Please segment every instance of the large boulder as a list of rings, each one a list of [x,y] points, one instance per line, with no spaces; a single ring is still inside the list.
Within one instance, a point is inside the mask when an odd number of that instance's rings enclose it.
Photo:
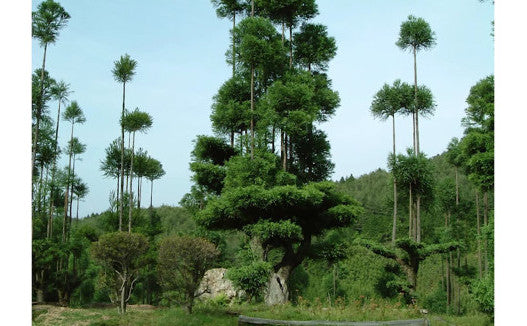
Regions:
[[[237,290],[231,280],[227,279],[226,276],[227,269],[223,268],[215,268],[207,271],[204,276],[196,293],[199,300],[208,300],[216,298],[220,296],[224,296],[227,301],[231,302],[235,298],[240,298],[246,295],[243,290]]]

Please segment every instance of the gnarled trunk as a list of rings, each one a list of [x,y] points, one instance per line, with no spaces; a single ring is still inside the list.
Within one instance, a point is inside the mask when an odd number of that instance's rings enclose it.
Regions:
[[[289,297],[288,285],[287,284],[293,268],[292,266],[284,266],[279,268],[277,272],[272,273],[266,290],[264,299],[266,304],[269,305],[283,304],[287,302]]]

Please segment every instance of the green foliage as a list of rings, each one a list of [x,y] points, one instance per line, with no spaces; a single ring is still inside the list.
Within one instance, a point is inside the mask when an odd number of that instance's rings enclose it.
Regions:
[[[482,278],[483,279],[474,280],[471,285],[471,290],[475,301],[477,302],[479,310],[487,314],[494,315],[494,280],[493,273],[491,273]]]
[[[199,162],[209,163],[222,166],[233,156],[236,154],[235,150],[227,144],[221,139],[214,137],[199,135],[195,141],[195,146],[191,154],[194,161]]]
[[[317,69],[323,71],[327,70],[328,62],[335,56],[337,48],[335,40],[333,37],[328,37],[326,26],[319,24],[309,24],[303,23],[299,32],[294,34],[293,45],[294,43],[294,51],[293,56],[296,62],[305,67]]]
[[[255,7],[261,8],[262,14],[269,17],[269,18],[278,23],[284,22],[288,27],[295,27],[299,21],[307,20],[312,18],[318,14],[318,9],[315,0],[255,0]]]
[[[126,55],[121,56],[119,60],[114,61],[114,68],[112,69],[112,73],[114,77],[115,81],[123,83],[123,84],[132,80],[132,79],[135,74],[135,70],[137,66],[137,61],[133,60],[128,54],[124,54]]]
[[[32,36],[40,41],[41,45],[46,45],[49,43],[54,44],[57,38],[59,31],[66,26],[70,18],[70,16],[60,4],[51,0],[47,0],[40,3],[37,8],[37,11],[32,12]]]
[[[423,196],[423,198],[430,197],[433,193],[433,189],[435,181],[433,177],[433,167],[423,153],[419,153],[419,155],[415,155],[411,149],[407,149],[407,155],[390,155],[388,164],[391,171],[401,188],[407,190],[411,188],[413,193]]]
[[[396,44],[399,47],[404,50],[409,49],[414,49],[418,51],[422,49],[426,49],[430,48],[436,44],[435,33],[431,29],[428,23],[424,19],[409,15],[408,20],[402,23],[400,29],[399,38]]]
[[[97,262],[106,267],[114,270],[118,272],[133,271],[137,269],[140,265],[140,260],[142,256],[146,251],[148,247],[148,242],[143,235],[135,233],[119,232],[109,233],[100,236],[98,241],[92,244],[91,252],[93,257]]]
[[[264,246],[271,244],[276,244],[291,241],[299,241],[303,239],[302,232],[302,228],[289,220],[286,220],[278,222],[271,222],[271,221],[263,219],[254,224],[249,225],[245,228],[245,232],[252,237],[258,237]]]
[[[393,86],[386,84],[374,95],[370,110],[374,117],[385,120],[399,112],[403,112],[400,110],[408,109],[404,111],[409,111],[413,101],[414,101],[414,91],[411,85],[403,82],[403,84],[399,79],[394,81]]]
[[[211,118],[213,129],[219,133],[240,132],[248,128],[250,124],[250,85],[248,81],[239,74],[237,74],[227,81],[222,85],[213,99]],[[198,136],[198,141],[202,136]]]
[[[257,261],[247,265],[237,268],[229,269],[226,276],[231,280],[236,287],[245,291],[248,296],[250,301],[254,298],[259,299],[263,289],[268,284],[271,269],[271,265],[269,263],[261,261]]]
[[[86,120],[82,111],[80,107],[76,101],[72,101],[70,104],[63,113],[63,119],[68,121],[72,123],[72,124],[79,123],[84,123]]]
[[[466,116],[462,121],[464,126],[469,129],[474,128],[480,128],[487,132],[494,132],[494,76],[491,75],[481,80],[475,85],[471,89],[466,101],[469,106],[465,109]]]
[[[274,56],[275,48],[282,48],[280,37],[269,20],[261,17],[247,17],[238,24],[234,29],[234,38],[236,46],[239,50],[239,58],[242,64],[249,69],[252,67],[260,67]]]
[[[241,187],[247,187],[253,185],[261,186],[265,188],[269,188],[276,185],[290,185],[294,184],[296,180],[295,176],[283,171],[280,166],[279,158],[270,153],[261,152],[256,154],[253,160],[246,156],[234,156],[226,165],[225,190],[233,189]]]
[[[124,117],[121,119],[121,123],[126,131],[129,132],[134,133],[138,131],[143,133],[151,127],[153,122],[152,117],[148,113],[140,111],[137,107],[131,112],[126,112]]]
[[[192,309],[195,297],[195,293],[206,270],[210,268],[214,261],[218,257],[219,252],[213,244],[202,238],[194,238],[186,236],[181,237],[177,236],[172,236],[163,239],[159,247],[158,268],[162,286],[167,290],[178,291],[182,293],[189,313],[192,313]]]

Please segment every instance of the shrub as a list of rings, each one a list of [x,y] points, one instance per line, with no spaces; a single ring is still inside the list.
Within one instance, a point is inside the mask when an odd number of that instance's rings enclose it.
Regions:
[[[233,282],[236,287],[245,291],[248,296],[250,301],[254,298],[258,299],[261,298],[262,291],[269,281],[271,266],[268,262],[258,261],[238,268],[230,269],[227,273],[227,277]]]
[[[195,238],[187,236],[171,236],[162,240],[159,250],[158,265],[160,276],[161,285],[167,290],[175,291],[182,294],[182,300],[190,314],[191,313],[195,297],[200,295],[195,293],[205,273],[212,265],[214,261],[220,254],[214,244],[202,238]]]

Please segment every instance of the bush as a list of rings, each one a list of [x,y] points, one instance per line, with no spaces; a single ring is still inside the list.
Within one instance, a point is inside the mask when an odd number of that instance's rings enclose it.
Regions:
[[[494,315],[494,280],[493,275],[486,275],[485,277],[479,280],[472,281],[471,289],[473,296],[474,300],[477,302],[479,310],[487,314]]]
[[[192,313],[192,309],[196,295],[195,293],[205,273],[212,265],[215,259],[219,256],[219,252],[214,244],[202,238],[195,238],[187,236],[171,236],[162,240],[159,250],[158,265],[161,281],[161,285],[167,290],[171,290],[181,293],[183,298],[183,302],[186,306],[189,313]]]
[[[227,273],[227,277],[233,282],[236,287],[245,291],[248,296],[250,302],[253,298],[260,299],[261,297],[262,291],[269,281],[271,266],[268,262],[258,261],[238,268],[230,269]]]

